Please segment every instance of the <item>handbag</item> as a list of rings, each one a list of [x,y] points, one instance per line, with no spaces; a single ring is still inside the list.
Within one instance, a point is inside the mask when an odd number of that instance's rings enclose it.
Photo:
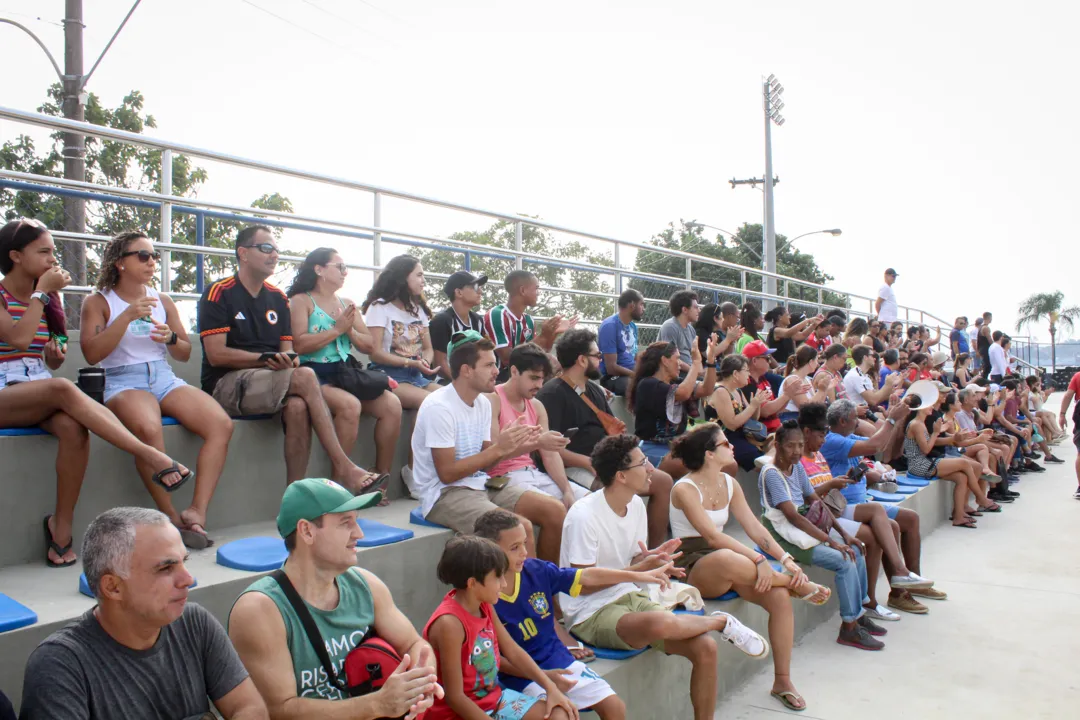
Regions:
[[[847,499],[839,490],[833,489],[828,492],[822,499],[822,503],[830,510],[835,517],[842,517],[846,508],[848,503]]]
[[[807,506],[800,507],[800,513],[810,522],[827,534],[832,528],[833,524],[833,516],[831,511],[821,499],[815,499]]]
[[[785,541],[802,550],[808,550],[820,544],[819,540],[811,536],[803,530],[793,525],[782,511],[768,504],[764,483],[764,476],[770,468],[780,472],[773,464],[767,463],[762,468],[759,478],[759,491],[764,510],[763,514],[769,521],[773,528]],[[787,500],[794,502],[791,493],[791,489],[785,477],[784,485],[788,492]],[[806,503],[798,503],[799,508]],[[796,467],[801,467],[797,463]]]
[[[625,422],[606,412],[599,409],[588,397],[586,391],[578,395],[582,400],[594,413],[600,422],[606,434],[611,436],[624,434],[627,428]]]
[[[766,440],[768,436],[768,431],[765,425],[759,420],[751,418],[744,422],[741,428],[749,441],[753,441],[762,442]]]
[[[344,362],[338,363],[331,378],[331,384],[351,394],[362,402],[376,399],[385,391],[390,389],[389,377],[380,371],[364,369],[354,356],[349,355]]]
[[[345,677],[341,677],[334,669],[321,634],[308,608],[283,570],[277,569],[269,575],[278,583],[304,628],[305,632],[323,667],[329,683],[337,688],[347,697],[357,697],[379,690],[387,679],[400,665],[402,659],[389,643],[375,635],[374,628],[369,629],[360,641],[347,655],[343,666]]]

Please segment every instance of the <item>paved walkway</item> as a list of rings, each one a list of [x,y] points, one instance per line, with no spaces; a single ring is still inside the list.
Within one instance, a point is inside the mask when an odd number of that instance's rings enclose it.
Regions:
[[[1067,463],[1047,466],[1045,474],[1026,473],[1014,488],[1023,496],[998,514],[984,514],[976,531],[942,525],[923,543],[923,573],[950,595],[946,602],[925,601],[932,611],[926,616],[903,615],[901,622],[883,624],[889,629],[885,651],[872,653],[835,644],[839,620],[821,625],[796,644],[792,677],[809,704],[805,713],[790,713],[768,694],[772,683],[772,664],[719,706],[716,717],[726,720],[776,718],[779,712],[819,720],[873,720],[971,717],[986,718],[1080,718],[1080,501],[1071,498],[1077,484],[1074,472],[1075,448],[1067,441],[1053,448]],[[1047,405],[1057,410],[1060,394]]]

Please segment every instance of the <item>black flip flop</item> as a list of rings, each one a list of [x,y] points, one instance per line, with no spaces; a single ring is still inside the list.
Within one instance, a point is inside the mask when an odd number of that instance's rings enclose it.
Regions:
[[[171,467],[159,471],[152,476],[152,481],[156,484],[165,489],[166,492],[170,493],[174,492],[195,476],[195,471],[189,469],[187,473],[181,473],[179,464],[174,462]],[[172,485],[168,485],[163,482],[162,478],[173,473],[180,475],[180,480],[176,483]]]
[[[952,527],[955,527],[971,529],[977,529],[977,525],[976,525],[974,520],[970,520],[958,524],[953,522]]]
[[[48,522],[52,515],[46,515],[43,521],[44,531],[47,549],[46,554],[46,561],[48,566],[56,568],[67,567],[75,564],[77,560],[57,563],[50,560],[48,554],[48,550],[52,550],[57,556],[61,558],[72,549],[72,545],[71,541],[67,546],[59,546],[56,542],[49,527]]]
[[[391,476],[389,473],[383,473],[378,475],[368,485],[361,487],[359,494],[365,494],[380,491],[385,494],[386,487],[389,483]]]
[[[996,502],[991,506],[981,506],[977,509],[982,512],[999,513],[1003,510]]]

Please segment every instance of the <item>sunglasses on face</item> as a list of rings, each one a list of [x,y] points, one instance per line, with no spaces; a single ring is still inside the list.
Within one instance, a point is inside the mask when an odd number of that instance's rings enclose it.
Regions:
[[[145,264],[152,259],[156,262],[161,260],[161,253],[158,251],[136,250],[138,251],[130,251],[122,253],[121,258],[126,258],[132,256],[137,256],[140,262]]]
[[[278,251],[278,249],[273,243],[258,243],[240,247],[247,248],[253,248],[258,249],[261,253],[269,255]]]
[[[348,274],[348,267],[343,261],[338,263],[328,263],[326,267],[333,267],[339,270],[341,274]]]

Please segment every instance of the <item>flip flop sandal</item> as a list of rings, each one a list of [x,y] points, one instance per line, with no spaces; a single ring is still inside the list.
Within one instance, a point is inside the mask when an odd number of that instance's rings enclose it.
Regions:
[[[953,523],[952,526],[955,527],[960,527],[970,529],[977,529],[977,525],[976,525],[974,520],[969,520],[962,523]]]
[[[185,547],[195,550],[202,550],[214,545],[214,541],[208,537],[205,533],[205,528],[198,523],[194,523],[186,527],[177,527],[180,533]],[[192,528],[199,527],[204,532],[200,532]]]
[[[181,473],[179,464],[174,462],[171,467],[165,469],[157,472],[152,476],[152,481],[165,489],[166,492],[171,493],[176,491],[188,481],[195,477],[195,471],[189,470],[185,473]],[[172,485],[168,485],[163,482],[162,478],[173,473],[180,475],[180,480]]]
[[[798,712],[804,711],[808,708],[803,697],[792,691],[774,692],[769,694],[784,705],[787,709]],[[804,703],[801,707],[794,704],[792,699],[796,699]]]
[[[572,651],[575,650],[587,650],[583,645],[579,644],[574,646],[567,646],[567,650],[570,651],[575,660],[584,664],[589,664],[596,660],[596,654],[591,654],[587,655],[582,658],[577,658],[573,656]]]
[[[70,551],[72,547],[72,541],[65,546],[59,546],[49,528],[48,522],[52,515],[46,515],[43,521],[44,531],[47,549],[46,556],[46,562],[48,566],[56,568],[67,567],[75,564],[78,560],[72,560],[68,562],[55,562],[48,558],[48,550],[52,550],[56,555],[62,559],[64,555]]]
[[[800,595],[789,589],[789,594],[793,597],[806,602],[811,605],[820,607],[826,605],[831,597],[832,590],[827,586],[817,585],[818,589],[805,595]],[[809,599],[824,592],[824,599],[815,602]]]
[[[983,512],[999,513],[1003,510],[997,503],[993,503],[988,506],[980,506],[978,509]]]
[[[383,507],[390,505],[390,501],[386,495],[386,488],[391,478],[390,473],[383,473],[378,475],[367,484],[362,486],[358,494],[364,494],[374,492],[383,492],[383,497],[376,506]]]

